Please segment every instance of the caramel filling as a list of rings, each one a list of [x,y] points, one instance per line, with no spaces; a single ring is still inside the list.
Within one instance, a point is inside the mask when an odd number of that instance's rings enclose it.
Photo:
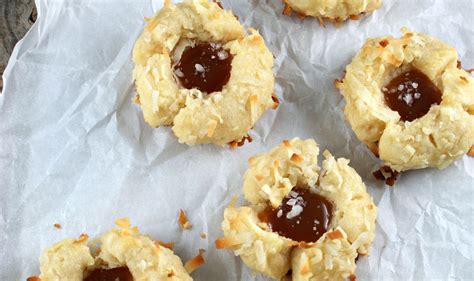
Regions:
[[[212,43],[198,42],[193,46],[187,46],[184,50],[179,61],[173,63],[173,68],[174,74],[181,86],[187,89],[191,89],[195,88],[208,94],[219,91],[228,83],[231,73],[233,56],[228,51],[224,49],[220,43]]]
[[[105,269],[101,269],[99,268],[92,271],[87,277],[82,280],[87,281],[133,281],[133,277],[127,267],[117,267],[119,268]]]
[[[265,210],[259,214],[259,219],[267,224],[273,232],[290,239],[300,242],[315,242],[328,230],[332,217],[332,212],[333,206],[328,200],[319,194],[311,193],[309,189],[299,187],[295,187],[283,201],[281,205],[274,210],[270,205]]]
[[[440,104],[442,99],[442,93],[430,79],[422,72],[416,69],[412,69],[402,73],[390,81],[382,90],[386,104],[391,109],[398,112],[402,121],[412,121],[425,115],[430,110],[431,106]]]

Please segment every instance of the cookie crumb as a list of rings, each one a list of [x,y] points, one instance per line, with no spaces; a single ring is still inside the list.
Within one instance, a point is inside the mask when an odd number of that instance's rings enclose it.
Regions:
[[[190,273],[191,273],[199,267],[205,262],[204,257],[205,250],[201,249],[199,249],[199,253],[197,255],[187,262],[186,262],[184,266],[187,272]]]
[[[53,226],[57,229],[58,229],[58,230],[62,228],[61,224],[57,223],[56,222]]]
[[[373,176],[378,180],[384,180],[387,185],[392,186],[394,185],[396,181],[398,176],[400,173],[399,172],[392,169],[388,166],[384,165],[386,166],[383,166],[378,170],[374,172],[373,171]]]
[[[180,226],[182,230],[190,229],[192,226],[192,225],[189,221],[183,209],[180,209],[179,212],[179,216],[178,221]]]
[[[203,239],[207,238],[207,237],[206,233],[202,232],[200,234],[200,238]]]

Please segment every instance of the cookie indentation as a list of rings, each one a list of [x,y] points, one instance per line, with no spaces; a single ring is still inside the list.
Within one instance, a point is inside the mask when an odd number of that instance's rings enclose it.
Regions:
[[[215,92],[221,91],[230,79],[232,66],[231,64],[233,57],[220,43],[206,42],[199,42],[192,46],[187,46],[181,56],[180,60],[174,63],[173,69],[175,76],[182,86],[187,89],[191,89],[195,88],[208,94]]]
[[[312,193],[309,189],[295,187],[284,199],[279,207],[274,209],[270,206],[258,215],[260,219],[268,224],[272,231],[280,235],[298,242],[316,242],[329,228],[332,216],[333,205],[326,198],[316,193]]]
[[[133,281],[133,277],[127,267],[117,267],[119,268],[105,269],[101,269],[99,268],[92,271],[84,280],[85,281]]]
[[[421,117],[428,113],[432,105],[440,105],[442,98],[442,93],[430,79],[422,72],[417,69],[412,69],[402,73],[391,80],[386,86],[381,89],[384,94],[385,104],[391,109],[398,112],[402,121],[412,121]]]

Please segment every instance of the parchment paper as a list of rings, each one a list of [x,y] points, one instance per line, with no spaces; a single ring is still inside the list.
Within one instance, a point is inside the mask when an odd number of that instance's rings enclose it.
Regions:
[[[346,157],[361,175],[378,206],[377,233],[370,256],[359,259],[357,271],[358,280],[474,280],[473,206],[474,159],[466,156],[444,170],[428,169],[404,173],[394,189],[373,180],[371,173],[381,164],[355,137],[342,113],[343,99],[333,85],[333,80],[341,77],[343,69],[367,38],[389,34],[400,36],[399,29],[404,26],[436,36],[456,47],[465,68],[474,68],[474,2],[470,0],[384,1],[382,9],[357,21],[349,21],[339,28],[329,25],[321,27],[317,20],[281,16],[283,5],[280,0],[223,0],[223,6],[234,11],[244,24],[259,29],[275,57],[276,92],[281,102],[279,110],[267,112],[251,132],[254,141],[234,151],[210,145],[188,146],[179,144],[169,128],[152,129],[145,124],[139,107],[130,101],[133,95],[131,49],[144,24],[143,17],[151,15],[162,6],[162,1],[126,0],[107,1],[83,0],[69,1],[37,0],[39,19],[15,49],[4,75],[4,91],[0,98],[0,269],[0,280],[22,280],[39,272],[38,257],[43,249],[66,237],[76,237],[83,231],[94,237],[111,228],[115,219],[126,216],[145,233],[157,239],[176,242],[175,251],[185,261],[195,255],[200,247],[206,249],[206,264],[193,273],[195,280],[268,280],[260,275],[255,275],[230,251],[214,249],[214,240],[222,235],[220,227],[224,209],[234,194],[242,198],[241,187],[248,157],[270,149],[283,140],[295,137],[312,138],[338,157]],[[179,207],[186,210],[193,225],[192,230],[183,232],[178,228],[177,218]],[[60,231],[52,226],[56,223],[63,225]],[[199,237],[201,232],[208,234],[206,240]]]

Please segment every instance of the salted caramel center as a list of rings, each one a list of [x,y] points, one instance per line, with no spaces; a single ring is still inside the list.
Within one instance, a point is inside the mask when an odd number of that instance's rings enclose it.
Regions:
[[[394,78],[385,86],[381,89],[384,95],[385,102],[389,108],[399,113],[402,121],[412,121],[425,115],[430,110],[431,106],[440,104],[442,99],[442,93],[430,79],[422,72],[416,69],[412,69],[402,73]]]
[[[191,89],[195,88],[208,94],[221,90],[228,82],[230,78],[232,66],[231,65],[233,57],[220,43],[197,42],[194,46],[187,46],[184,50],[179,61],[173,63],[173,70],[177,79],[184,88]]]
[[[259,214],[259,219],[267,224],[273,232],[290,239],[300,242],[316,242],[328,230],[332,217],[332,212],[333,206],[326,198],[318,194],[310,192],[309,188],[294,187],[278,208],[274,209],[270,206]]]
[[[117,267],[119,268],[105,269],[101,269],[99,268],[92,271],[87,277],[82,280],[87,281],[133,281],[133,277],[127,267]]]

